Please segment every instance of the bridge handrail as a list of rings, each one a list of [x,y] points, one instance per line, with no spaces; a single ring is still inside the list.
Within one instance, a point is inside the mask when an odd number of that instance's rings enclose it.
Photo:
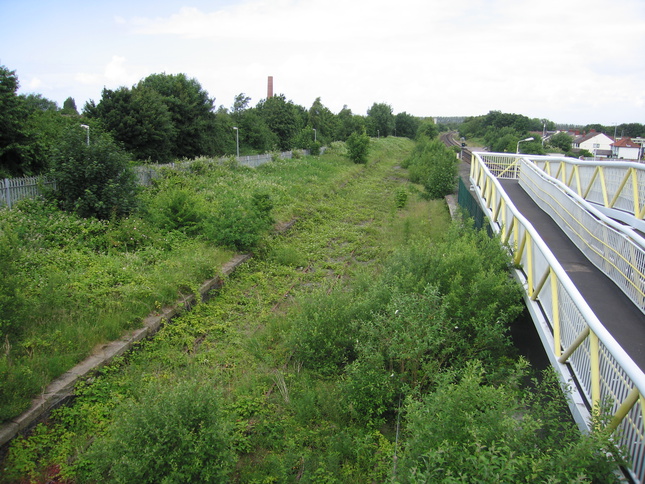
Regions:
[[[548,156],[522,155],[534,163],[549,175],[559,180],[570,188],[587,201],[606,208],[624,212],[639,221],[645,220],[645,163],[617,161],[587,161],[561,156]],[[507,160],[518,160],[521,155],[504,154],[495,154],[496,157],[501,157]]]
[[[645,240],[633,230],[618,223],[607,217],[578,195],[562,182],[550,176],[534,164],[523,158],[519,172],[519,184],[541,208],[547,212],[591,263],[606,275],[645,313]]]
[[[630,472],[635,480],[645,483],[645,456],[643,452],[645,430],[643,410],[645,406],[645,375],[597,318],[548,247],[531,224],[515,207],[495,175],[505,178],[515,178],[519,173],[518,155],[480,153],[474,152],[471,164],[471,180],[475,193],[488,215],[493,229],[501,235],[502,242],[510,245],[513,251],[514,262],[522,268],[515,271],[525,287],[527,306],[534,317],[538,331],[552,363],[566,385],[573,376],[578,384],[572,386],[571,410],[580,428],[589,430],[589,414],[606,403],[611,405],[611,428],[619,431],[616,435],[617,443],[626,447],[632,466]],[[584,397],[585,402],[576,400],[578,385]]]

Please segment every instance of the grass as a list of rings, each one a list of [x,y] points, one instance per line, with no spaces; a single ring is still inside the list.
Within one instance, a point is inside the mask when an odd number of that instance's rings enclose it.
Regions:
[[[440,386],[446,394],[457,394],[460,371],[477,383],[462,389],[473,398],[455,398],[455,407],[465,402],[477,409],[488,409],[487,420],[519,427],[518,414],[508,415],[507,405],[492,405],[489,394],[524,405],[515,392],[523,363],[512,360],[505,342],[502,313],[514,310],[512,294],[500,312],[488,291],[514,292],[504,268],[503,250],[483,235],[471,233],[457,239],[444,202],[423,200],[420,187],[409,183],[399,165],[413,147],[410,140],[387,138],[372,141],[370,162],[356,166],[335,150],[323,156],[267,164],[257,170],[233,170],[227,179],[217,170],[193,179],[178,179],[206,202],[222,189],[271,192],[277,223],[296,222],[284,233],[265,233],[255,251],[255,257],[231,275],[217,295],[164,326],[154,337],[77,387],[73,405],[56,410],[49,421],[38,426],[30,436],[15,440],[3,465],[5,473],[0,482],[30,481],[117,482],[125,458],[130,469],[155,472],[154,459],[136,449],[151,449],[151,444],[136,439],[139,429],[171,435],[184,432],[194,413],[210,415],[204,400],[210,400],[222,424],[222,441],[231,441],[225,451],[203,447],[194,457],[190,451],[173,456],[172,462],[184,475],[197,475],[204,452],[229,466],[227,477],[212,482],[383,482],[415,473],[396,475],[396,454],[410,467],[415,466],[414,453],[428,453],[437,462],[444,458],[443,447],[406,449],[406,417],[411,410],[418,439],[432,443],[434,432],[426,432],[422,401],[441,400]],[[550,471],[550,450],[541,452],[529,431],[516,433],[529,444],[507,435],[510,456],[521,455],[518,464],[531,466],[533,454],[540,454],[539,472]],[[474,309],[468,300],[456,301],[456,294],[467,294],[473,282],[490,323],[467,315]],[[477,441],[480,463],[491,457],[493,464],[468,467],[483,473],[508,459],[494,444],[491,454]],[[417,275],[433,271],[440,284],[451,289],[443,295]],[[210,442],[199,423],[190,430],[190,437],[202,447]],[[472,459],[469,446],[454,442],[455,461]],[[467,407],[462,420],[485,430],[489,423],[478,421]],[[457,325],[444,310],[456,307],[465,317]],[[117,438],[134,435],[126,458]],[[529,430],[552,417],[525,418]],[[461,345],[469,354],[463,359],[452,349]],[[575,441],[576,427],[572,424],[566,442]],[[159,395],[174,403],[168,414]],[[446,429],[456,424],[445,411]],[[442,358],[423,359],[432,350]],[[561,442],[561,434],[554,431],[554,442]],[[466,369],[451,366],[454,359]],[[156,458],[168,465],[165,454]],[[201,420],[210,429],[209,416]],[[427,469],[428,475],[441,469]]]
[[[418,188],[406,182],[398,165],[413,145],[407,140],[390,138],[373,142],[373,161],[366,165],[354,165],[338,154],[274,162],[254,170],[239,168],[224,175],[218,170],[182,181],[207,201],[222,189],[270,192],[277,222],[297,221],[287,233],[267,236],[256,250],[258,256],[232,276],[217,298],[176,320],[129,358],[129,365],[119,370],[117,380],[169,382],[188,374],[235,387],[235,394],[259,396],[269,389],[283,386],[275,371],[290,363],[283,339],[288,321],[284,318],[301,295],[322,287],[339,287],[358,273],[375,272],[396,246],[429,231],[439,237],[449,218],[444,203],[421,201]],[[78,248],[76,253],[65,253],[63,248],[46,255],[52,263],[31,276],[35,281],[56,261],[70,261],[69,265],[59,264],[56,269],[67,291],[77,288],[76,296],[65,302],[62,316],[44,332],[37,332],[44,325],[36,323],[21,342],[23,354],[16,358],[44,375],[41,384],[65,371],[99,342],[118,337],[123,329],[137,324],[140,317],[176,296],[178,288],[187,288],[214,274],[230,252],[209,247],[207,243],[179,238],[167,253],[156,248],[122,253],[99,253]],[[47,317],[60,309],[62,293],[55,291],[41,303],[50,309]],[[395,195],[401,187],[410,194],[405,209],[397,209]],[[76,239],[67,248],[80,245]],[[112,399],[99,405],[112,405]]]

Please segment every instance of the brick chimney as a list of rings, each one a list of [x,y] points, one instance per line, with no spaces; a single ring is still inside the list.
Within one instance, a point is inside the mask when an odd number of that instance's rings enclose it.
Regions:
[[[273,76],[268,76],[267,98],[268,99],[273,97]]]

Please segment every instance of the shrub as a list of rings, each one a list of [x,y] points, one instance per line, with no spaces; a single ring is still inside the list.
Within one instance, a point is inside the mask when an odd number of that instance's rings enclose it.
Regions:
[[[349,137],[346,142],[349,157],[354,163],[361,164],[366,164],[369,151],[370,137],[364,132],[361,134],[354,132]]]
[[[126,153],[121,150],[108,135],[95,131],[88,146],[80,128],[74,126],[65,132],[52,156],[52,174],[58,184],[54,195],[63,210],[75,212],[82,217],[96,217],[102,219],[108,219],[115,216],[119,217],[133,211],[136,204],[136,187],[135,176]]]
[[[422,135],[418,140],[414,152],[404,165],[409,171],[410,179],[415,183],[419,183],[423,185],[429,197],[433,199],[439,198],[454,192],[456,185],[458,163],[454,153],[450,149],[446,147],[438,140],[432,140]]]
[[[559,416],[545,413],[541,408],[546,402],[553,407],[553,401],[562,409],[567,407],[558,385],[545,390],[538,385],[539,398],[525,398],[523,394],[530,395],[534,388],[522,390],[516,385],[495,386],[484,384],[484,371],[477,361],[470,363],[461,375],[452,380],[453,375],[447,375],[436,391],[416,401],[409,399],[406,405],[407,437],[405,449],[400,465],[401,482],[601,482],[606,483],[619,482],[614,472],[617,467],[616,451],[607,433],[596,432],[582,436],[573,421],[558,427],[556,436],[547,427]],[[513,380],[517,383],[524,372],[519,367]]]
[[[316,142],[311,143],[309,147],[310,155],[312,156],[316,156],[320,155],[321,149],[321,143],[318,141],[314,141]]]
[[[199,197],[189,190],[175,187],[169,187],[160,193],[151,203],[147,208],[148,218],[150,218],[154,225],[164,230],[174,230],[190,234],[197,234],[201,229],[201,225],[205,217],[205,210],[203,202]]]
[[[268,229],[273,222],[271,212],[273,205],[269,194],[254,193],[250,200],[241,197],[229,192],[223,199],[218,206],[215,214],[207,219],[204,223],[204,233],[207,238],[222,246],[240,250],[247,250],[255,246],[260,239],[262,233]]]
[[[20,323],[23,301],[20,291],[21,283],[17,266],[15,262],[18,256],[17,252],[18,240],[16,236],[6,224],[0,224],[0,272],[2,276],[0,279],[0,346],[7,343],[17,335],[21,327]]]
[[[227,482],[235,460],[233,451],[231,426],[222,413],[219,394],[211,385],[189,381],[164,389],[156,384],[143,394],[141,400],[125,406],[118,412],[117,417],[104,436],[98,438],[79,462],[79,472],[82,481],[97,482],[179,483],[192,482]]]

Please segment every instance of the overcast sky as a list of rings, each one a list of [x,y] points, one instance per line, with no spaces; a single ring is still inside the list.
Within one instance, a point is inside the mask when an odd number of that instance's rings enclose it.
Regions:
[[[102,88],[130,87],[152,73],[183,73],[197,80],[219,106],[232,107],[235,94],[246,93],[254,104],[267,96],[267,76],[274,76],[274,91],[307,108],[318,98],[336,114],[345,104],[355,113],[363,115],[374,102],[390,103],[395,114],[404,111],[416,116],[481,115],[493,109],[571,124],[645,122],[645,0],[331,0],[56,0],[0,0],[0,64],[17,72],[21,86],[19,93],[39,93],[61,105],[68,96],[73,97],[80,111],[87,100],[100,101]]]

